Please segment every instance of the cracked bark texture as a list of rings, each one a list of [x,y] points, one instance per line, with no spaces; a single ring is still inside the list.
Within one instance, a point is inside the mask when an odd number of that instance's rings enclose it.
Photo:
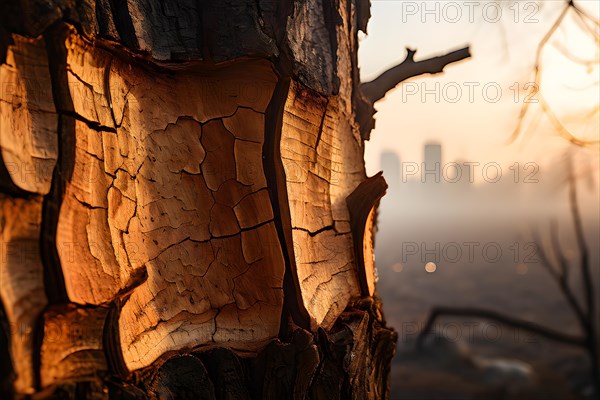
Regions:
[[[372,237],[377,204],[387,185],[381,176],[367,178],[363,161],[364,139],[372,126],[369,100],[361,93],[357,63],[358,31],[366,28],[369,0],[322,0],[306,2],[260,0],[209,2],[198,1],[10,0],[0,5],[0,232],[2,256],[0,266],[0,398],[131,399],[298,399],[387,398],[389,365],[395,350],[396,333],[386,326],[377,296]]]

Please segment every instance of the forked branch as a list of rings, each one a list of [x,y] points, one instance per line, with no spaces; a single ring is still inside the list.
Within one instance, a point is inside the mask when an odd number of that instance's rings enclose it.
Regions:
[[[583,147],[598,147],[599,140],[587,140],[579,138],[576,134],[572,133],[559,117],[550,105],[541,90],[542,76],[542,60],[544,51],[547,45],[564,22],[570,11],[574,13],[575,21],[585,33],[589,35],[596,44],[600,43],[600,36],[597,31],[600,26],[600,22],[595,18],[576,5],[573,0],[567,0],[557,18],[542,38],[537,47],[533,69],[533,82],[537,101],[533,102],[524,102],[519,113],[518,122],[508,141],[510,143],[514,142],[525,131],[525,121],[530,109],[530,104],[534,103],[538,103],[543,113],[561,136],[573,144]],[[597,60],[579,60],[570,54],[565,52],[565,48],[559,45],[558,49],[570,60],[581,65],[589,66],[597,64]]]
[[[435,57],[420,61],[414,61],[415,50],[407,48],[407,56],[403,62],[384,72],[373,81],[362,83],[361,88],[364,95],[373,103],[379,100],[385,96],[387,92],[394,88],[400,83],[412,77],[427,74],[436,74],[441,73],[448,64],[454,63],[470,57],[471,56],[469,47],[465,47],[451,52],[444,55]]]

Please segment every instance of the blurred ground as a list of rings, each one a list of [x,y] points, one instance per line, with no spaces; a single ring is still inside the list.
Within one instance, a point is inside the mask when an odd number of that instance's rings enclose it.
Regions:
[[[383,300],[385,314],[389,324],[399,332],[398,349],[392,368],[392,399],[523,399],[532,400],[589,398],[591,388],[588,375],[588,361],[584,353],[578,349],[510,329],[505,326],[476,319],[444,318],[438,320],[437,328],[438,336],[421,352],[416,351],[413,343],[433,306],[471,306],[487,308],[574,334],[578,333],[576,321],[554,282],[541,265],[535,249],[530,249],[531,239],[528,235],[535,226],[544,235],[548,235],[548,220],[557,215],[561,239],[568,257],[576,267],[577,252],[573,242],[572,223],[568,213],[552,213],[553,206],[545,204],[546,209],[528,221],[508,203],[495,211],[472,205],[459,208],[445,196],[421,196],[416,200],[400,188],[393,188],[380,206],[379,231],[376,237],[376,260],[379,274],[378,291]],[[587,239],[597,283],[600,233],[598,227],[597,210],[584,208]],[[426,262],[436,262],[435,272],[426,272]],[[493,254],[498,248],[503,253],[499,259]],[[571,283],[579,282],[574,272]],[[542,209],[541,205],[531,204],[532,208]],[[456,253],[457,248],[462,250],[459,258]],[[488,255],[481,250],[487,245]],[[473,255],[469,254],[469,246],[473,247]]]

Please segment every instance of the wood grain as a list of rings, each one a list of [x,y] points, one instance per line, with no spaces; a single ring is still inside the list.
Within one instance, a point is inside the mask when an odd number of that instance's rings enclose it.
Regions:
[[[9,0],[0,4],[0,78],[10,88],[0,94],[0,212],[3,252],[0,274],[0,324],[23,329],[0,335],[0,370],[9,375],[0,381],[0,396],[46,398],[141,399],[178,398],[385,398],[395,335],[385,324],[375,292],[372,235],[377,202],[353,203],[352,193],[373,200],[364,167],[364,140],[372,125],[373,108],[361,92],[357,57],[358,31],[367,27],[368,3],[345,0],[298,4],[288,1],[158,2],[154,0],[51,2],[43,0]],[[31,259],[21,260],[22,247],[31,248]]]
[[[14,384],[17,391],[23,393],[32,393],[35,389],[35,326],[40,315],[47,303],[44,287],[44,276],[43,267],[39,253],[39,243],[42,202],[40,197],[35,197],[31,199],[14,199],[0,194],[0,297],[6,313],[9,325],[10,341],[10,350],[13,360],[18,360],[12,364],[18,377]]]
[[[60,255],[70,301],[82,304],[102,305],[127,292],[119,319],[119,337],[125,365],[132,370],[147,366],[167,351],[213,343],[223,343],[250,351],[278,334],[282,303],[283,260],[276,233],[268,224],[274,217],[267,192],[262,163],[262,145],[264,133],[264,112],[276,79],[266,63],[254,61],[200,70],[177,69],[151,78],[146,70],[133,64],[126,65],[101,50],[92,48],[74,34],[67,39],[69,86],[76,117],[76,148],[74,174],[68,185],[60,212],[57,237],[59,247],[72,246],[75,250],[71,256]],[[266,247],[250,250],[249,238],[265,241]],[[249,87],[261,89],[246,97],[244,91]],[[258,319],[262,322],[253,329],[247,329],[248,324]],[[177,99],[193,97],[195,101],[182,103]]]
[[[44,39],[29,39],[16,35],[12,35],[13,44],[8,47],[5,64],[0,65],[0,151],[2,160],[12,182],[19,188],[26,191],[44,195],[49,191],[53,171],[58,155],[58,148],[56,128],[58,122],[53,100]]]

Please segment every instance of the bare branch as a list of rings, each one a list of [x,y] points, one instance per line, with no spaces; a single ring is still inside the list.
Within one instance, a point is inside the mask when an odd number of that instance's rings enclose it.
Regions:
[[[555,48],[566,58],[574,63],[579,64],[588,68],[592,67],[600,62],[600,54],[596,53],[594,56],[594,58],[586,59],[579,57],[572,52],[568,47],[559,42],[556,42],[551,45]]]
[[[581,27],[593,36],[596,43],[600,40],[600,35],[597,30],[600,29],[600,21],[594,18],[587,13],[579,7],[573,3],[572,6],[576,13],[576,15],[579,19],[579,21],[584,25]],[[590,23],[594,26],[589,27],[588,23]]]
[[[543,96],[539,93],[539,102],[540,106],[550,121],[555,127],[560,135],[565,139],[575,145],[581,147],[593,147],[598,145],[599,141],[597,140],[582,140],[578,138],[569,131],[559,119],[549,105]]]
[[[534,68],[534,83],[539,89],[540,77],[540,72],[542,53],[545,46],[562,22],[566,15],[572,5],[572,2],[568,2],[556,20],[540,42],[537,48],[536,52]],[[510,138],[509,143],[514,142],[522,130],[523,122],[529,108],[530,102],[524,102],[519,114],[517,125]]]
[[[538,232],[534,230],[533,234],[536,247],[538,254],[541,259],[541,263],[544,268],[548,271],[550,275],[558,281],[560,281],[561,278],[557,268],[555,266],[546,253],[544,248],[543,243]]]
[[[558,228],[556,220],[552,218],[550,225],[551,238],[552,242],[552,247],[554,251],[556,257],[559,263],[560,270],[560,274],[561,278],[566,280],[568,276],[568,262],[562,250],[558,236]]]
[[[553,223],[551,227],[552,242],[555,249],[556,256],[559,261],[559,266],[558,268],[552,263],[547,254],[537,232],[533,233],[538,252],[541,259],[542,265],[550,274],[556,282],[569,305],[575,314],[582,329],[586,330],[588,326],[587,318],[582,308],[568,283],[568,265],[559,245],[558,241],[558,237],[556,232],[557,226]]]
[[[596,316],[594,310],[595,306],[593,284],[589,262],[589,251],[585,240],[583,227],[578,204],[576,182],[571,158],[569,156],[569,199],[572,216],[575,228],[575,234],[580,256],[580,266],[584,288],[584,292],[586,305],[586,310],[590,324]]]
[[[437,74],[443,72],[446,65],[471,57],[469,46],[443,55],[420,61],[414,61],[415,50],[407,48],[407,56],[403,62],[384,72],[371,82],[362,83],[361,87],[363,94],[373,103],[384,97],[387,92],[394,88],[401,82],[413,77],[425,74]]]
[[[500,313],[484,309],[474,308],[462,308],[440,307],[433,309],[426,324],[417,339],[417,347],[422,347],[423,342],[428,333],[432,330],[435,321],[438,317],[445,316],[449,316],[472,317],[496,321],[508,326],[515,328],[522,329],[546,338],[568,344],[586,348],[586,341],[581,337],[562,333],[528,321],[504,315]]]
[[[593,36],[597,43],[599,39],[595,29],[599,26],[598,21],[592,18],[580,8],[571,0],[565,3],[566,4],[559,15],[538,45],[536,52],[534,67],[534,81],[535,87],[540,88],[541,80],[541,63],[543,51],[545,47],[560,26],[570,10],[574,10],[579,22],[583,25],[583,29]],[[541,90],[538,89],[537,95],[541,109],[555,127],[560,135],[573,144],[581,147],[598,146],[599,140],[583,140],[578,138],[573,134],[569,130],[560,120],[543,96]],[[517,126],[508,140],[509,144],[513,142],[519,137],[523,130],[524,121],[529,109],[530,102],[524,102],[519,114]],[[591,23],[595,27],[590,27],[587,23]]]

